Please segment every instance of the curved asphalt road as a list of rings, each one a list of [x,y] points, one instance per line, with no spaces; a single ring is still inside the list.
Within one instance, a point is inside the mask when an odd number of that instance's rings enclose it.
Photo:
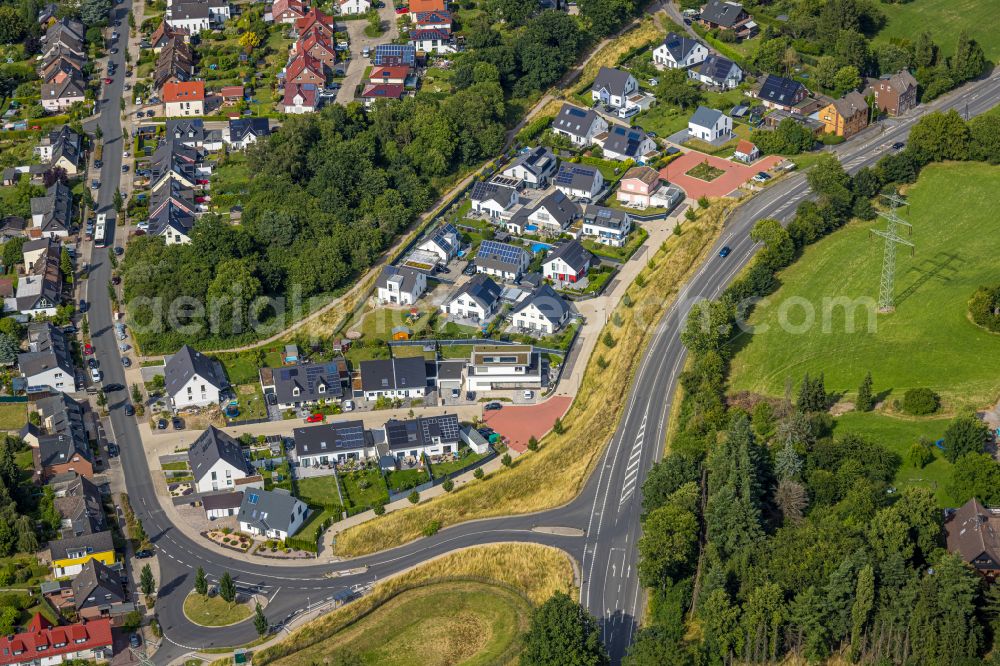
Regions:
[[[463,523],[395,549],[341,563],[273,568],[258,560],[222,556],[187,537],[167,521],[157,499],[135,419],[125,417],[123,407],[129,396],[123,391],[109,399],[112,436],[118,442],[130,501],[156,548],[161,576],[156,611],[166,636],[153,660],[164,665],[195,649],[238,645],[257,638],[250,622],[222,629],[207,629],[188,622],[181,609],[183,598],[192,589],[195,569],[201,565],[212,580],[229,570],[242,589],[258,590],[268,596],[267,615],[273,624],[308,606],[313,606],[345,587],[383,578],[458,548],[499,541],[526,541],[560,547],[574,557],[582,568],[581,602],[599,619],[606,644],[616,663],[624,653],[643,613],[644,595],[638,583],[636,542],[640,533],[640,489],[647,470],[662,453],[665,423],[686,353],[679,337],[692,303],[717,296],[752,256],[757,246],[747,236],[754,223],[765,216],[789,220],[799,202],[809,194],[803,175],[795,173],[758,194],[735,212],[711,255],[660,322],[631,389],[625,413],[614,436],[580,495],[566,506],[537,514]],[[112,323],[107,286],[111,272],[106,249],[93,249],[87,290],[91,301],[90,322],[94,346],[107,382],[125,384]],[[118,53],[119,71],[105,95],[111,101],[98,120],[105,140],[104,165],[98,208],[113,220],[112,196],[121,176],[121,121],[117,100],[123,93],[124,62]],[[897,141],[904,141],[918,114],[875,127],[833,150],[850,171],[873,164]],[[1000,74],[995,73],[918,110],[919,114],[952,108],[975,116],[1000,102]],[[532,530],[537,526],[575,527],[585,531],[583,537],[561,536]],[[126,19],[130,0],[113,8],[113,18]],[[729,258],[720,259],[716,252],[724,244],[732,248]]]

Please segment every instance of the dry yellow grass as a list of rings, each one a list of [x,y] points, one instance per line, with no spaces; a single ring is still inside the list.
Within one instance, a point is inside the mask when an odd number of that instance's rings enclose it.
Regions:
[[[579,84],[592,82],[601,67],[614,67],[620,58],[631,50],[657,39],[665,36],[665,31],[651,15],[645,15],[636,28],[610,41],[587,62],[574,86],[579,88]]]
[[[412,508],[395,511],[338,534],[336,549],[340,556],[355,556],[383,550],[417,538],[428,523],[438,521],[443,526],[480,518],[538,511],[564,504],[577,495],[618,423],[627,394],[625,388],[630,382],[655,325],[674,299],[678,290],[705,255],[719,231],[729,204],[720,200],[703,212],[697,223],[684,223],[684,234],[670,238],[651,258],[653,267],[643,269],[644,287],[632,284],[628,291],[633,307],[619,304],[607,327],[617,342],[614,348],[608,349],[599,343],[597,348],[606,363],[606,368],[599,367],[596,356],[589,359],[585,375],[573,405],[563,420],[565,433],[546,435],[538,452],[519,457],[511,468],[498,471],[482,482],[464,485],[453,492]],[[622,378],[614,383],[603,381],[608,376]]]
[[[403,591],[425,584],[432,584],[438,581],[472,579],[508,587],[525,596],[531,603],[538,605],[557,591],[574,593],[573,567],[567,555],[557,549],[533,544],[504,543],[480,546],[450,553],[442,557],[428,562],[378,584],[372,593],[334,612],[310,622],[293,633],[290,637],[255,654],[253,661],[259,666],[289,657],[295,653],[318,644],[348,627]]]

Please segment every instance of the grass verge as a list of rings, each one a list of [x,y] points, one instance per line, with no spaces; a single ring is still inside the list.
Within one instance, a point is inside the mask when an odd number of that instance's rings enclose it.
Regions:
[[[252,614],[249,605],[244,603],[228,603],[218,596],[211,597],[192,593],[185,598],[183,609],[185,616],[192,622],[201,626],[212,627],[219,627],[226,626],[240,622],[248,618]]]
[[[566,555],[555,549],[539,545],[507,543],[485,545],[450,553],[378,584],[372,593],[334,612],[308,623],[285,640],[262,650],[253,656],[254,663],[261,666],[278,661],[289,664],[308,663],[295,660],[298,653],[317,647],[331,647],[339,633],[360,625],[359,621],[367,617],[376,618],[377,610],[399,594],[416,587],[459,579],[504,587],[523,595],[532,604],[537,606],[557,591],[571,592],[574,586],[572,565]],[[474,635],[461,633],[468,640]]]
[[[657,322],[673,301],[677,292],[700,262],[720,230],[729,202],[717,201],[695,222],[686,224],[681,235],[672,237],[650,257],[652,268],[647,266],[642,273],[643,278],[628,289],[630,307],[621,302],[605,327],[615,341],[613,349],[603,345],[589,360],[586,373],[573,405],[562,421],[565,429],[562,434],[551,433],[545,437],[538,452],[520,457],[511,468],[494,472],[484,482],[465,485],[453,492],[413,508],[393,512],[340,533],[337,539],[337,553],[344,556],[360,555],[392,547],[416,538],[432,520],[443,526],[486,517],[536,511],[566,503],[578,493],[618,422],[628,393],[621,388],[628,385]],[[604,381],[609,376],[621,378],[615,382]]]

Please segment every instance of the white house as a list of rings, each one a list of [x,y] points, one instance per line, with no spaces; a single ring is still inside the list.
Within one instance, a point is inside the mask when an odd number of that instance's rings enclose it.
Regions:
[[[214,426],[209,426],[195,441],[188,451],[188,460],[198,492],[209,492],[234,489],[239,481],[255,476],[254,469],[246,457],[239,442]]]
[[[394,419],[387,421],[384,426],[385,440],[391,455],[398,459],[457,453],[460,443],[460,427],[456,414],[443,414],[401,421]]]
[[[221,392],[228,384],[220,364],[216,361],[193,349],[185,344],[179,351],[168,359],[164,369],[165,387],[173,408],[177,410],[194,407],[201,407],[218,404]]]
[[[557,190],[570,197],[581,199],[594,200],[604,187],[605,183],[602,172],[596,167],[582,164],[564,163],[560,167],[554,181]]]
[[[732,89],[738,86],[743,78],[743,70],[734,62],[724,57],[716,55],[710,55],[698,66],[688,70],[688,77],[701,83],[723,89]]]
[[[470,194],[471,210],[476,213],[492,218],[498,218],[516,204],[518,200],[517,189],[491,180],[491,181],[480,181],[475,183]]]
[[[234,150],[243,150],[270,134],[269,120],[265,118],[254,117],[248,118],[230,119],[223,137],[225,143]],[[206,145],[206,150],[213,150],[211,146]]]
[[[242,532],[267,538],[283,540],[295,534],[301,527],[309,513],[307,505],[293,496],[286,489],[277,489],[270,491],[259,489],[250,489],[245,491],[238,515],[238,521]]]
[[[571,240],[550,251],[543,264],[543,274],[545,278],[558,282],[575,283],[586,277],[594,256],[576,240]]]
[[[625,108],[628,104],[628,98],[638,91],[638,82],[631,73],[613,68],[601,67],[591,89],[593,100],[617,108]]]
[[[699,41],[678,34],[670,31],[666,36],[663,42],[653,50],[653,64],[660,69],[688,68],[703,62],[709,55],[709,49]]]
[[[422,29],[412,30],[409,34],[409,39],[408,44],[413,46],[418,52],[438,54],[444,54],[455,53],[457,50],[457,45],[449,29],[434,29]]]
[[[438,257],[438,261],[443,264],[447,264],[450,260],[456,257],[460,246],[459,241],[459,235],[457,230],[451,223],[446,223],[437,228],[433,234],[418,244],[416,249],[434,254]]]
[[[632,222],[631,217],[626,211],[599,206],[588,206],[583,218],[582,232],[584,236],[593,237],[597,242],[614,247],[620,247],[624,246],[632,229]]]
[[[621,161],[630,160],[640,163],[653,159],[656,155],[657,149],[656,142],[639,127],[626,127],[618,124],[611,126],[602,143],[604,158]]]
[[[557,189],[551,192],[539,202],[527,217],[528,223],[535,226],[538,230],[548,233],[557,235],[563,233],[574,221],[580,217],[581,211],[580,206],[569,198],[563,191]]]
[[[760,151],[754,143],[746,140],[740,140],[737,145],[734,155],[734,159],[741,161],[748,164],[757,160],[760,156]]]
[[[383,304],[406,305],[413,305],[425,292],[427,287],[426,276],[423,272],[407,267],[398,267],[389,265],[384,267],[376,284],[378,301]]]
[[[28,325],[28,351],[17,355],[18,368],[29,388],[45,388],[50,391],[69,393],[75,391],[75,378],[73,357],[62,330],[46,322],[34,322]]]
[[[525,187],[536,189],[547,187],[549,181],[555,174],[558,164],[558,158],[547,148],[540,146],[524,149],[514,161],[501,172],[503,176],[521,181]]]
[[[306,427],[294,428],[293,435],[296,457],[301,467],[314,467],[344,462],[348,460],[363,460],[377,456],[377,451],[371,433],[365,430],[363,420],[337,422]]]
[[[515,328],[533,335],[543,336],[552,334],[562,328],[569,320],[572,314],[568,304],[550,285],[543,284],[530,295],[517,304],[512,312],[512,323]]]
[[[370,0],[339,0],[339,10],[341,14],[352,15],[364,14],[371,9],[371,4]]]
[[[360,365],[361,387],[366,400],[376,400],[380,397],[393,398],[421,398],[427,394],[427,374],[426,363],[423,356],[361,361]]]
[[[727,140],[733,136],[733,130],[732,119],[718,110],[700,105],[688,122],[688,132],[691,137],[708,142],[714,142],[720,140]]]
[[[482,274],[477,274],[468,281],[448,298],[441,307],[443,313],[457,318],[485,323],[492,319],[500,304],[501,289],[493,280]]]
[[[527,268],[531,261],[531,256],[528,251],[518,246],[508,244],[495,241],[482,241],[475,256],[475,264],[477,273],[498,277],[505,280],[512,281],[519,279],[521,275]]]
[[[556,117],[553,121],[552,129],[555,134],[567,137],[576,146],[589,146],[595,144],[595,137],[607,131],[608,127],[608,122],[592,109],[584,109],[565,103]]]
[[[469,364],[467,368],[466,386],[468,391],[482,391],[521,389],[541,389],[542,371],[540,356],[530,345],[486,345],[473,347]]]

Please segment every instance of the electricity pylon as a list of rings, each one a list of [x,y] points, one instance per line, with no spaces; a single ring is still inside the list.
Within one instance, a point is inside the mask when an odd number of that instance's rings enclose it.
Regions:
[[[913,243],[901,237],[898,233],[897,228],[902,227],[906,229],[908,237],[912,235],[912,225],[898,217],[897,208],[909,203],[896,194],[883,196],[890,201],[891,207],[889,213],[881,212],[877,214],[887,220],[887,226],[885,230],[870,229],[870,233],[880,237],[885,240],[883,263],[879,291],[878,311],[884,313],[892,312],[895,308],[894,297],[895,267],[896,261],[896,245],[908,246],[912,257],[915,247]]]

